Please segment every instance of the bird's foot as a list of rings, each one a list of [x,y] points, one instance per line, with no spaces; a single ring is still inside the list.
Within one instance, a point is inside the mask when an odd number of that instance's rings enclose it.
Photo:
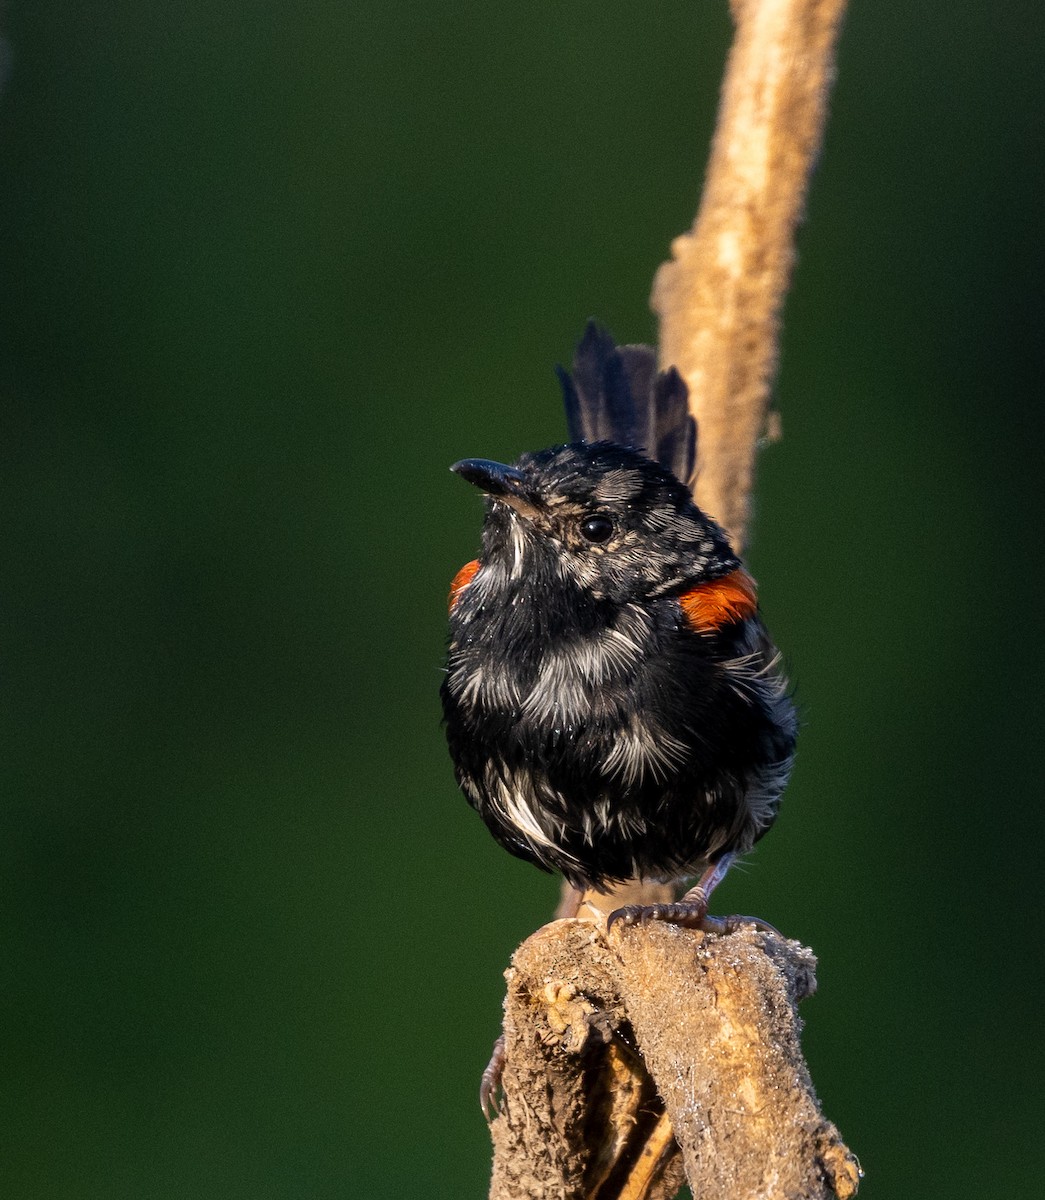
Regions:
[[[706,903],[691,903],[681,900],[677,902],[648,905],[630,905],[616,910],[607,917],[607,933],[617,924],[625,927],[660,922],[690,928],[717,935],[726,935],[734,933],[744,926],[751,926],[763,932],[781,936],[776,928],[762,919],[738,914],[719,917],[708,916]]]
[[[706,907],[678,902],[647,905],[629,905],[615,910],[607,917],[607,931],[611,931],[615,925],[627,926],[644,925],[654,922],[663,922],[690,928],[700,928],[706,916]]]
[[[646,905],[629,905],[613,911],[607,919],[607,933],[618,923],[624,926],[645,925],[651,922],[663,922],[718,935],[732,934],[747,924],[761,931],[781,936],[772,925],[758,918],[739,915],[712,917],[708,915],[710,893],[725,875],[732,857],[728,856],[706,870],[700,881],[675,902]]]
[[[481,1076],[479,1095],[481,1109],[488,1123],[492,1123],[502,1110],[497,1094],[500,1088],[506,1057],[506,1044],[503,1032],[495,1041],[490,1059]]]
[[[702,928],[708,914],[709,891],[699,883],[674,902],[664,902],[645,905],[639,904],[627,905],[612,912],[607,919],[607,933],[618,923],[626,926],[645,925],[651,922],[664,922],[688,928]]]
[[[731,934],[746,926],[750,926],[761,932],[765,932],[780,938],[784,937],[777,928],[763,919],[747,915],[734,914],[717,918],[705,915],[699,927],[706,932],[722,935]]]

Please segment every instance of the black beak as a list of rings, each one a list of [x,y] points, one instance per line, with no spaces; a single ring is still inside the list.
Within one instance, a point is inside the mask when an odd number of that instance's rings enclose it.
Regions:
[[[494,461],[482,459],[466,459],[458,462],[451,466],[451,470],[489,495],[500,497],[517,497],[526,478],[517,468]]]

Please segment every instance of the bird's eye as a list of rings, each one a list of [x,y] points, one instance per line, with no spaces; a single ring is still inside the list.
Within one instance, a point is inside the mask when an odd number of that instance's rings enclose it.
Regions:
[[[614,531],[614,525],[611,518],[603,514],[596,513],[585,518],[580,525],[580,532],[586,540],[595,543],[601,543],[607,541]]]

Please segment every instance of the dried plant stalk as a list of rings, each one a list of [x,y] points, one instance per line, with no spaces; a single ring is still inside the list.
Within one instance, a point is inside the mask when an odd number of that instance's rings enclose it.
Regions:
[[[815,988],[813,956],[797,943],[746,928],[723,938],[668,926],[622,929],[606,938],[604,925],[576,919],[553,922],[529,938],[514,955],[505,1007],[506,1056],[504,1109],[493,1125],[495,1156],[491,1200],[522,1200],[535,1197],[564,1200],[671,1200],[685,1176],[699,1200],[846,1200],[855,1194],[860,1169],[833,1126],[821,1116],[799,1045],[798,1001]]]
[[[777,364],[780,314],[794,259],[794,232],[803,210],[808,178],[820,145],[834,63],[834,48],[846,0],[736,0],[733,7],[737,30],[724,81],[719,116],[700,207],[692,229],[673,241],[672,260],[659,267],[650,302],[660,321],[661,363],[675,365],[687,382],[699,430],[696,502],[723,525],[737,549],[746,541],[757,445],[766,431],[770,392]]]

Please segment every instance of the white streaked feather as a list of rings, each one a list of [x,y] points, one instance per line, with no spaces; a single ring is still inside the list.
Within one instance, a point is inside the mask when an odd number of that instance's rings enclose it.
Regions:
[[[634,714],[627,725],[618,736],[603,765],[603,773],[610,777],[617,777],[626,785],[634,785],[649,776],[658,782],[665,782],[672,770],[686,761],[688,751],[685,745],[654,723],[646,721],[638,714]]]
[[[542,849],[554,851],[554,862],[577,861],[564,850],[561,844],[564,826],[545,811],[543,822],[537,811],[538,804],[529,775],[521,773],[501,774],[491,766],[486,771],[486,798],[502,819],[528,840],[540,858]]]

